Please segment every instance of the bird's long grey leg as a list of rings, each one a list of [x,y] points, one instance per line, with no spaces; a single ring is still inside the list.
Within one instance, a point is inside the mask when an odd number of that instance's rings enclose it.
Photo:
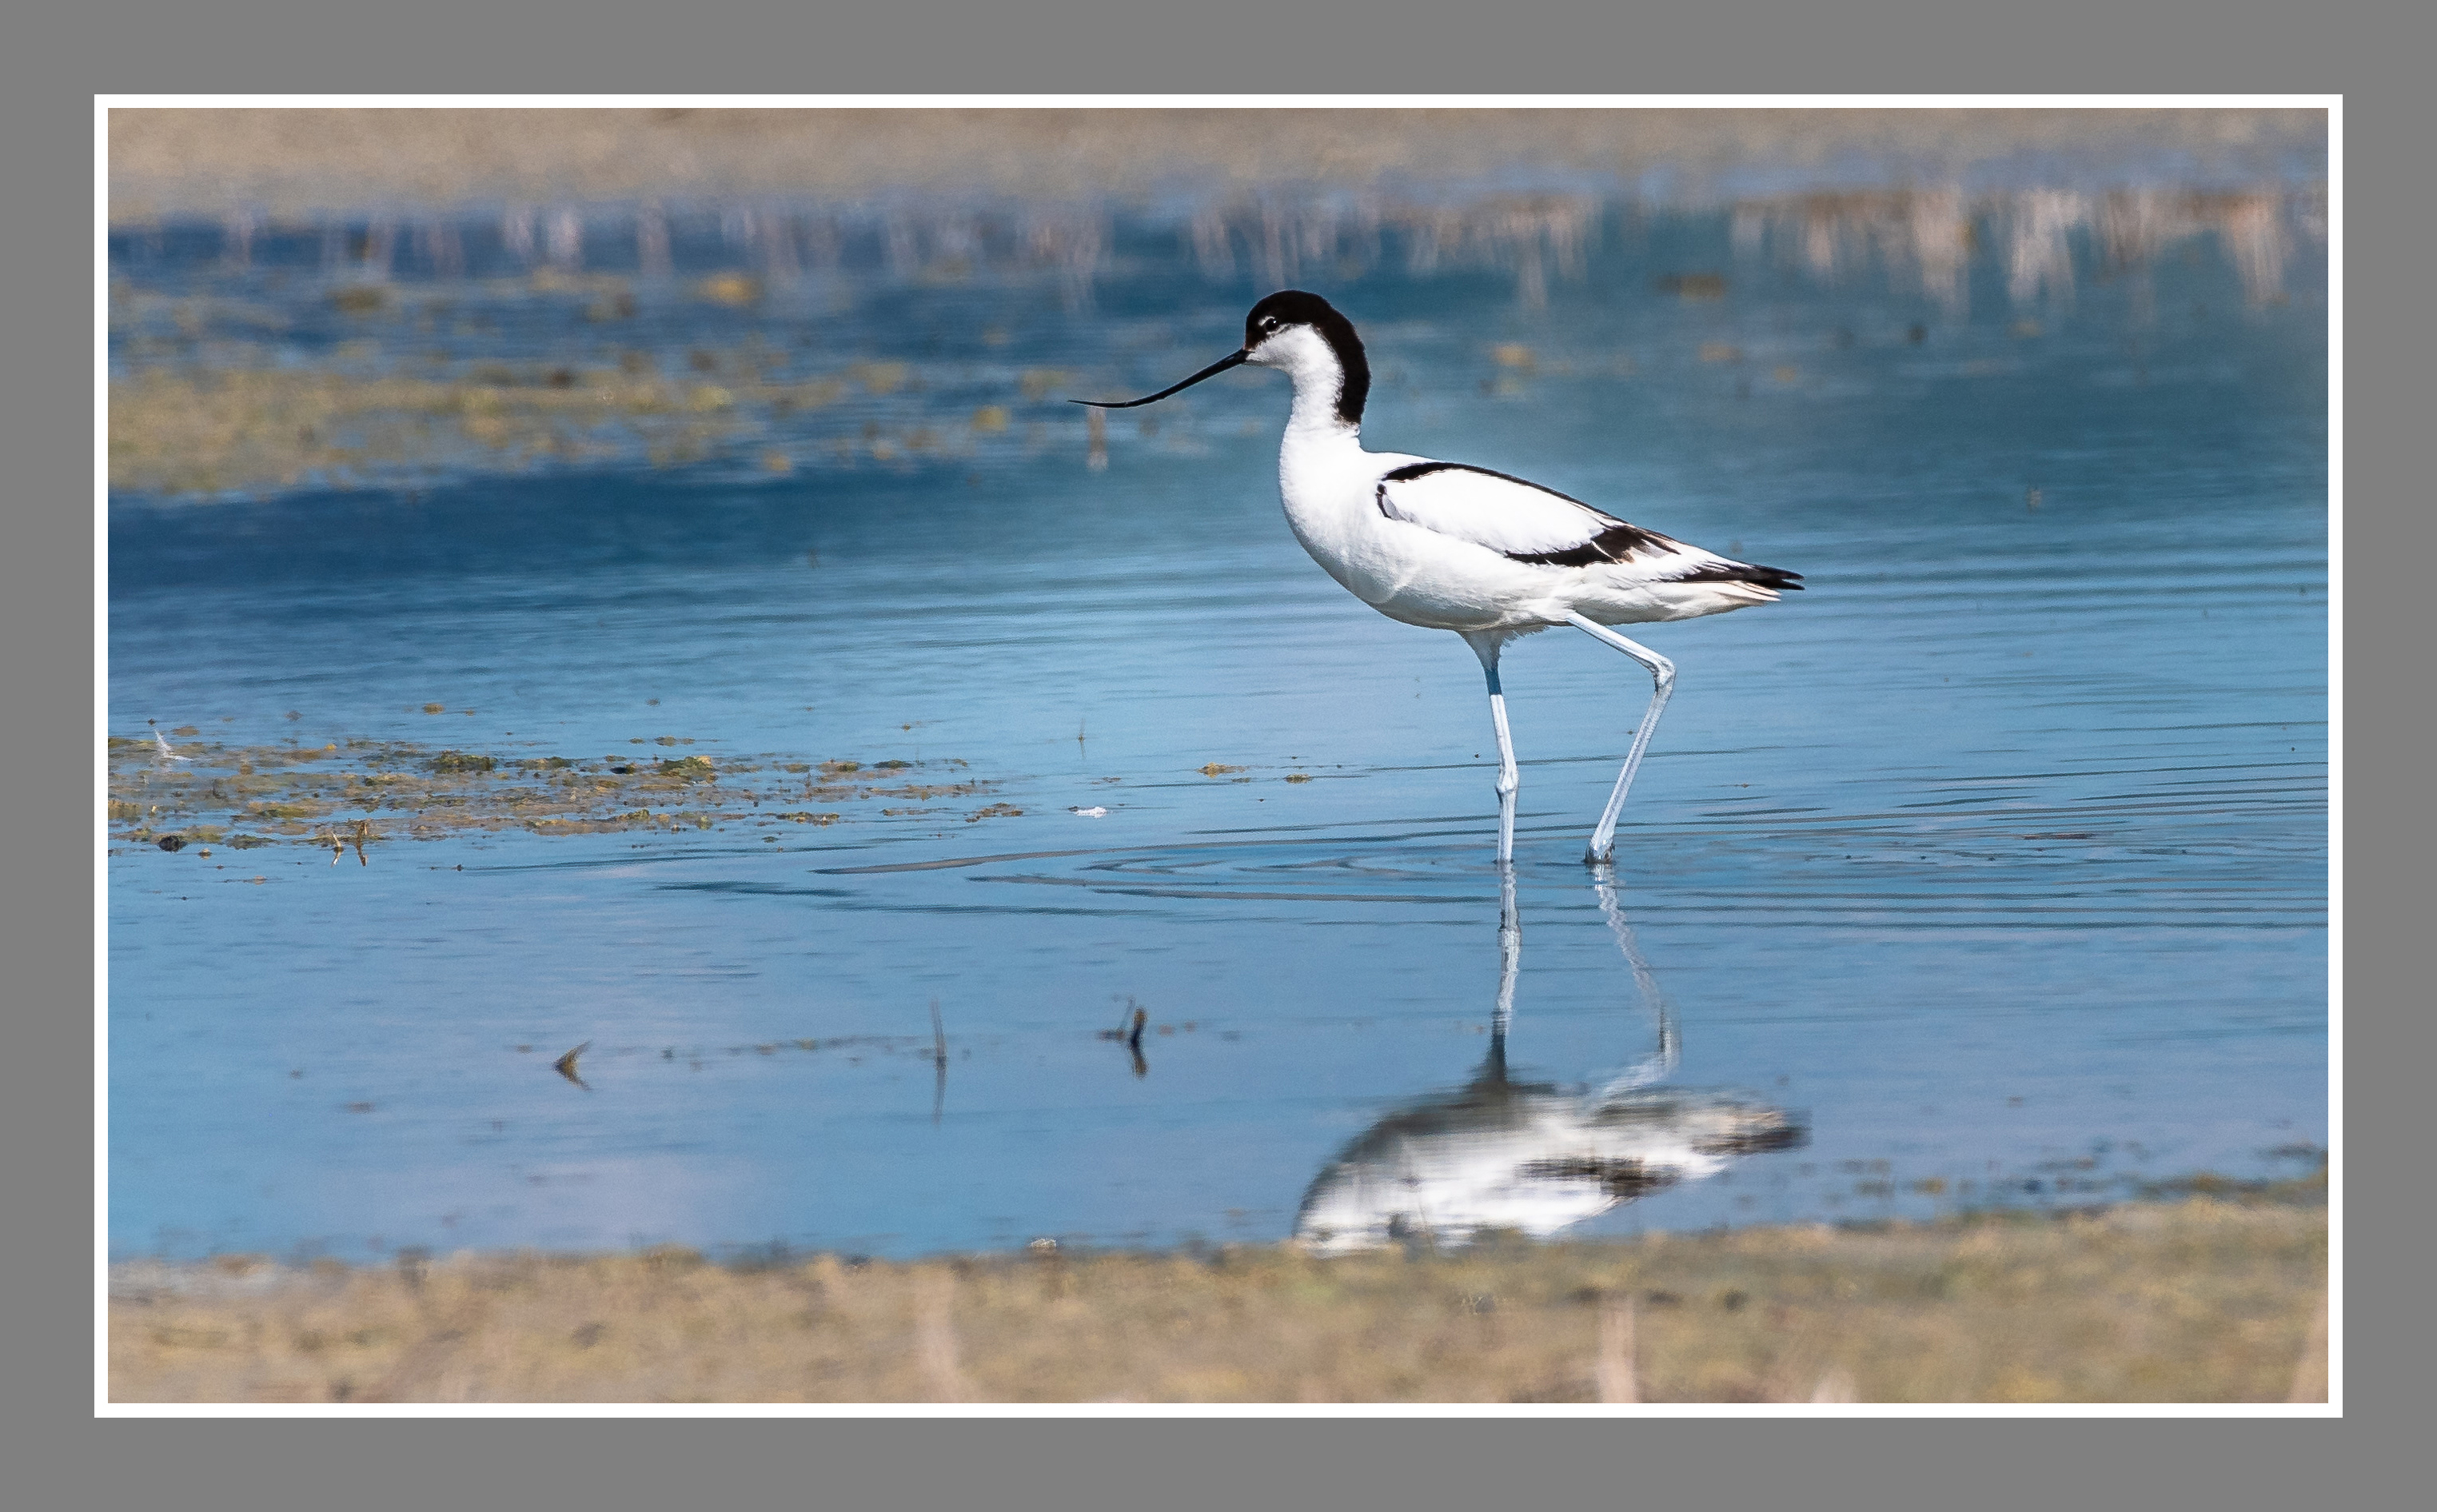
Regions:
[[[1499,830],[1498,859],[1502,865],[1512,862],[1517,797],[1519,786],[1519,774],[1512,745],[1499,668],[1502,638],[1489,633],[1465,633],[1464,637],[1481,660],[1484,671],[1499,757],[1499,770],[1496,784],[1499,804]]]
[[[1586,853],[1586,864],[1599,866],[1612,861],[1614,831],[1628,791],[1672,691],[1674,679],[1674,666],[1668,659],[1578,613],[1568,613],[1568,621],[1592,637],[1628,655],[1647,668],[1654,678],[1654,695],[1638,729],[1627,756]]]
[[[1679,1062],[1679,1042],[1672,1006],[1660,991],[1622,911],[1611,867],[1595,868],[1594,886],[1599,906],[1630,968],[1641,1002],[1657,1018],[1657,1044],[1654,1053],[1608,1082],[1593,1097],[1595,1102],[1660,1080],[1674,1071]]]

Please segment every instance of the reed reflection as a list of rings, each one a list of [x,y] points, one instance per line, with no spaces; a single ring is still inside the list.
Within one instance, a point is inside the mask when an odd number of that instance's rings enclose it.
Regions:
[[[1486,1059],[1468,1084],[1425,1097],[1393,1112],[1355,1140],[1316,1178],[1303,1198],[1296,1238],[1324,1253],[1342,1252],[1412,1239],[1459,1244],[1488,1231],[1515,1231],[1543,1239],[1654,1191],[1717,1173],[1739,1155],[1802,1147],[1809,1134],[1797,1116],[1730,1091],[1667,1086],[1680,1057],[1677,1026],[1622,913],[1611,872],[1603,867],[1594,884],[1600,907],[1631,972],[1639,1004],[1655,1020],[1655,1045],[1646,1056],[1586,1090],[1510,1079],[1505,1046],[1520,964],[1520,924],[1512,872],[1503,879],[1500,929],[1501,969]]]

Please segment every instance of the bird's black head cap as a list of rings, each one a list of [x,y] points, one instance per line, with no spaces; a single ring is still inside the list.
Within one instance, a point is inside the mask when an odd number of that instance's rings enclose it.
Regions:
[[[1359,425],[1370,386],[1370,374],[1362,343],[1350,322],[1319,295],[1297,290],[1276,291],[1258,302],[1246,317],[1245,348],[1247,352],[1278,332],[1295,325],[1311,325],[1332,348],[1345,376],[1335,408],[1340,419],[1349,425]]]

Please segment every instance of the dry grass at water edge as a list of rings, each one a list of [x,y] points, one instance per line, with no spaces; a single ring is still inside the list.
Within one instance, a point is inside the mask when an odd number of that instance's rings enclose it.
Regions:
[[[1549,1245],[1494,1243],[1445,1255],[1385,1253],[1324,1259],[1278,1246],[1184,1256],[1034,1254],[908,1263],[811,1259],[724,1269],[684,1250],[582,1258],[470,1256],[377,1270],[324,1265],[299,1273],[243,1259],[193,1268],[120,1268],[111,1309],[111,1388],[114,1400],[1422,1401],[2272,1401],[2325,1399],[2326,1221],[2323,1206],[2199,1198],[2066,1217],[1994,1216],[1863,1231],[1803,1227]]]

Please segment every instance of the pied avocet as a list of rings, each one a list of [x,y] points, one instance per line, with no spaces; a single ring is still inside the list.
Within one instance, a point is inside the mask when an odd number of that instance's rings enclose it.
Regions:
[[[1499,749],[1499,861],[1511,861],[1518,778],[1498,670],[1500,650],[1512,638],[1569,624],[1639,661],[1654,677],[1654,694],[1587,849],[1587,863],[1609,861],[1617,819],[1674,681],[1674,663],[1609,626],[1693,618],[1777,601],[1781,590],[1800,589],[1800,574],[1727,558],[1626,522],[1569,496],[1488,468],[1363,448],[1359,429],[1371,380],[1364,349],[1351,323],[1318,294],[1286,290],[1264,298],[1248,313],[1243,348],[1164,391],[1122,404],[1077,400],[1106,410],[1153,403],[1242,363],[1276,368],[1291,375],[1295,392],[1279,455],[1281,490],[1287,519],[1303,547],[1341,585],[1384,615],[1407,624],[1455,631],[1471,645],[1485,672]]]

